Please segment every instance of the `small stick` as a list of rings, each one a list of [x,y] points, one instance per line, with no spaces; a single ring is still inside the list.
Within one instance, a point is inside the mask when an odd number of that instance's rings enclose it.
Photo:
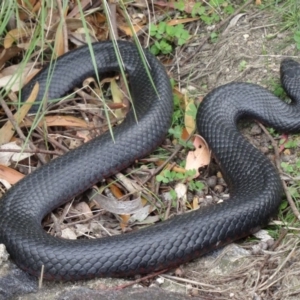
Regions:
[[[261,128],[268,137],[274,149],[274,151],[276,158],[275,160],[276,166],[279,172],[281,171],[279,150],[278,149],[277,144],[273,138],[270,134],[262,124],[258,123]],[[297,218],[299,221],[300,219],[300,214],[290,194],[288,190],[288,188],[284,180],[281,179],[285,194],[289,204],[293,212]]]
[[[26,141],[26,138],[22,131],[15,120],[12,113],[11,112],[6,103],[2,97],[0,97],[0,103],[8,118],[14,127],[20,138],[24,141]],[[43,164],[45,164],[47,163],[43,155],[39,154],[37,151],[37,149],[34,144],[30,141],[29,142],[29,146],[32,150],[37,152],[37,155]]]

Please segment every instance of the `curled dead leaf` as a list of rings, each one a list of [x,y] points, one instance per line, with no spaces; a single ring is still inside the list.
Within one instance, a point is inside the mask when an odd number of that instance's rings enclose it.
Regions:
[[[185,169],[188,170],[196,170],[196,174],[195,174],[194,178],[198,177],[200,175],[198,170],[202,167],[208,165],[210,162],[211,154],[210,156],[210,151],[207,144],[204,139],[200,136],[195,134],[195,138],[193,143],[195,147],[195,151],[189,151],[189,152],[186,159],[186,164]]]

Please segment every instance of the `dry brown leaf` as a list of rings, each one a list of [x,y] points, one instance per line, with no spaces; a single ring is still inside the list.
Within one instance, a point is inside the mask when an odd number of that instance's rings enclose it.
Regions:
[[[64,24],[61,22],[59,22],[59,26],[57,27],[55,39],[55,53],[57,57],[58,57],[64,54],[65,52],[65,44],[67,37],[65,37],[64,32],[64,26],[68,26],[67,25],[66,21]],[[66,6],[64,13],[64,21],[68,10],[68,6]],[[67,29],[66,30],[67,32]]]
[[[33,30],[32,29],[24,28],[17,28],[9,31],[6,35],[4,39],[4,48],[6,49],[10,48],[13,44],[15,42],[19,43],[18,42],[18,40],[22,38],[29,37],[33,34]]]
[[[76,136],[77,136],[82,139],[83,139],[84,144],[85,143],[91,140],[91,138],[90,131],[88,130],[81,130],[76,132]]]
[[[193,197],[192,207],[194,210],[199,208],[199,202],[198,199],[199,201],[198,197]]]
[[[169,21],[167,24],[171,26],[174,26],[179,24],[183,24],[199,20],[199,18],[187,18],[183,19],[177,19]]]
[[[24,175],[17,171],[13,169],[6,166],[0,165],[0,178],[5,180],[11,184],[15,184],[16,183],[24,177]]]
[[[186,128],[183,128],[182,131],[181,135],[181,139],[184,141],[187,141],[190,135]]]
[[[52,116],[45,116],[42,121],[38,124],[38,126],[42,126],[46,123],[47,127],[55,126],[74,127],[87,128],[90,126],[83,120],[73,116],[61,115],[54,115]],[[34,123],[34,119],[27,119],[19,125],[22,127],[30,127]]]
[[[4,152],[0,151],[0,164],[2,165],[9,166],[13,160],[13,162],[18,162],[33,155],[33,153],[24,152],[23,150],[29,150],[30,148],[28,144],[26,145],[21,146],[18,144],[22,144],[22,141],[17,142],[16,140],[11,142],[4,144],[0,146],[0,149],[6,151]],[[8,150],[15,150],[19,152],[15,153],[17,152],[11,152]]]
[[[58,30],[56,31],[54,53],[54,57],[58,57],[64,54],[65,50],[64,43],[64,36],[62,28],[62,26],[58,26]]]
[[[110,190],[115,198],[120,199],[125,195],[123,193],[118,186],[114,184],[110,184]],[[107,182],[111,183],[112,181],[110,180]]]
[[[188,170],[196,170],[196,175],[192,178],[196,178],[200,175],[198,169],[201,167],[208,165],[210,162],[210,157],[211,157],[209,148],[205,141],[201,136],[195,134],[195,138],[193,143],[195,147],[195,151],[189,151],[189,152],[186,159],[186,164],[185,169]]]
[[[38,92],[39,88],[39,84],[37,83],[36,83],[29,97],[20,109],[14,114],[14,118],[15,122],[19,125],[21,121],[22,121],[27,114],[32,105],[32,104],[36,99]],[[0,130],[0,146],[9,142],[13,136],[15,131],[13,124],[12,124],[9,119]]]
[[[189,135],[195,130],[196,126],[195,120],[192,115],[191,117],[190,110],[194,108],[194,101],[188,99],[186,95],[185,96],[185,106],[186,104],[185,110],[185,114],[184,118],[185,124],[185,128]]]
[[[14,57],[20,52],[22,51],[22,49],[16,46],[13,46],[8,49],[2,49],[2,50],[0,54],[0,68],[9,60]]]
[[[122,104],[123,100],[123,95],[120,89],[119,88],[118,84],[117,84],[115,79],[112,79],[111,82],[111,89],[113,101],[116,104]],[[122,109],[116,109],[114,112],[117,118],[122,118],[124,117],[124,113],[123,113]]]
[[[174,165],[169,163],[163,168],[165,169],[174,171],[178,173],[184,173],[182,174],[186,173],[186,169],[183,168],[178,166],[179,165]],[[160,166],[164,164],[166,162],[163,160],[158,160],[154,162],[156,164],[154,165]]]
[[[130,215],[126,214],[127,215],[120,215],[121,220],[120,222],[120,226],[123,232],[125,230],[128,224],[129,218],[130,220]]]
[[[195,4],[198,1],[190,0],[185,0],[184,2],[183,0],[184,6],[184,11],[188,13],[191,13]],[[168,1],[156,1],[154,4],[154,5],[162,7],[166,7],[174,9],[175,7],[174,2]]]
[[[41,1],[35,0],[29,0],[25,1],[21,0],[18,0],[18,3],[21,8],[22,6],[22,9],[19,9],[19,13],[18,17],[22,20],[29,19],[29,14],[33,14],[39,10],[41,6]]]
[[[16,64],[8,67],[2,70],[0,76],[0,86],[13,92],[16,92],[20,90],[24,84],[26,84],[30,78],[32,78],[35,74],[39,72],[39,70],[35,69],[33,69],[34,65],[34,63],[27,63],[24,69],[21,64]],[[18,72],[21,68],[23,73],[19,76]]]
[[[132,25],[132,27],[131,27],[127,25],[118,25],[118,28],[125,33],[125,35],[129,36],[133,36],[133,34],[135,34],[139,32],[143,27],[142,23],[141,25],[139,24],[134,24],[136,25]],[[132,31],[133,29],[133,33]]]
[[[75,209],[80,213],[82,218],[85,219],[91,218],[93,215],[93,214],[89,206],[86,202],[79,202],[79,203],[75,205]]]

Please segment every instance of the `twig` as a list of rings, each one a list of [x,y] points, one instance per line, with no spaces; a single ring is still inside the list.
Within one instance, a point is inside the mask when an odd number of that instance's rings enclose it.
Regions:
[[[27,150],[11,149],[0,149],[0,152],[4,152],[19,153],[31,153],[36,154],[38,153],[47,154],[59,156],[61,155],[61,153],[56,151],[46,150],[36,148],[36,150]]]
[[[11,112],[6,103],[3,99],[4,98],[0,97],[0,103],[8,118],[14,127],[20,138],[25,142],[26,140],[26,138],[22,131],[15,120],[12,113]],[[47,163],[43,155],[37,153],[38,158],[40,159],[43,164],[45,164]],[[37,149],[34,144],[30,141],[28,142],[29,146],[32,150],[37,152]]]
[[[131,282],[123,285],[115,286],[117,287],[107,289],[106,291],[113,290],[121,290],[125,288],[133,285],[146,280],[150,279],[166,272],[167,271],[169,270],[166,269],[153,273],[149,275],[142,277]]]
[[[262,124],[258,123],[261,128],[268,137],[271,142],[272,146],[273,146],[276,159],[275,160],[276,166],[279,172],[281,171],[280,160],[280,156],[277,144],[273,138],[270,134]],[[290,194],[288,190],[288,188],[284,180],[281,179],[285,194],[289,204],[293,212],[298,220],[300,220],[300,214]]]

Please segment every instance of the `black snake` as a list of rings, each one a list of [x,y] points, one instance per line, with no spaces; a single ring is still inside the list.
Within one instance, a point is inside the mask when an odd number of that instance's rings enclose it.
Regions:
[[[135,46],[127,42],[118,42],[118,47],[129,80],[137,121],[132,110],[122,124],[114,129],[114,143],[109,132],[62,156],[41,167],[11,188],[1,199],[0,208],[0,242],[5,244],[14,262],[23,269],[36,276],[40,275],[43,264],[45,279],[68,280],[90,278],[98,276],[129,276],[177,266],[223,245],[245,236],[265,225],[272,216],[276,214],[282,195],[282,187],[280,179],[271,162],[241,136],[236,126],[237,119],[247,116],[259,120],[279,130],[287,132],[295,132],[300,130],[300,90],[300,65],[292,60],[284,60],[281,66],[281,78],[283,86],[293,101],[291,105],[285,103],[260,86],[246,83],[233,83],[217,88],[206,96],[197,113],[197,127],[200,134],[206,139],[216,158],[231,189],[231,198],[220,204],[181,215],[156,225],[132,233],[93,240],[68,240],[56,238],[49,235],[41,228],[41,220],[47,213],[103,179],[121,170],[152,151],[162,142],[170,125],[173,108],[172,92],[169,79],[162,65],[146,49],[144,52],[156,90],[155,91]],[[84,46],[59,58],[56,63],[43,69],[22,91],[22,100],[27,98],[35,82],[39,82],[40,87],[38,100],[42,99],[45,91],[49,99],[59,98],[81,83],[83,79],[94,74],[94,64],[90,56],[89,48]],[[120,70],[111,41],[92,44],[99,74]]]

